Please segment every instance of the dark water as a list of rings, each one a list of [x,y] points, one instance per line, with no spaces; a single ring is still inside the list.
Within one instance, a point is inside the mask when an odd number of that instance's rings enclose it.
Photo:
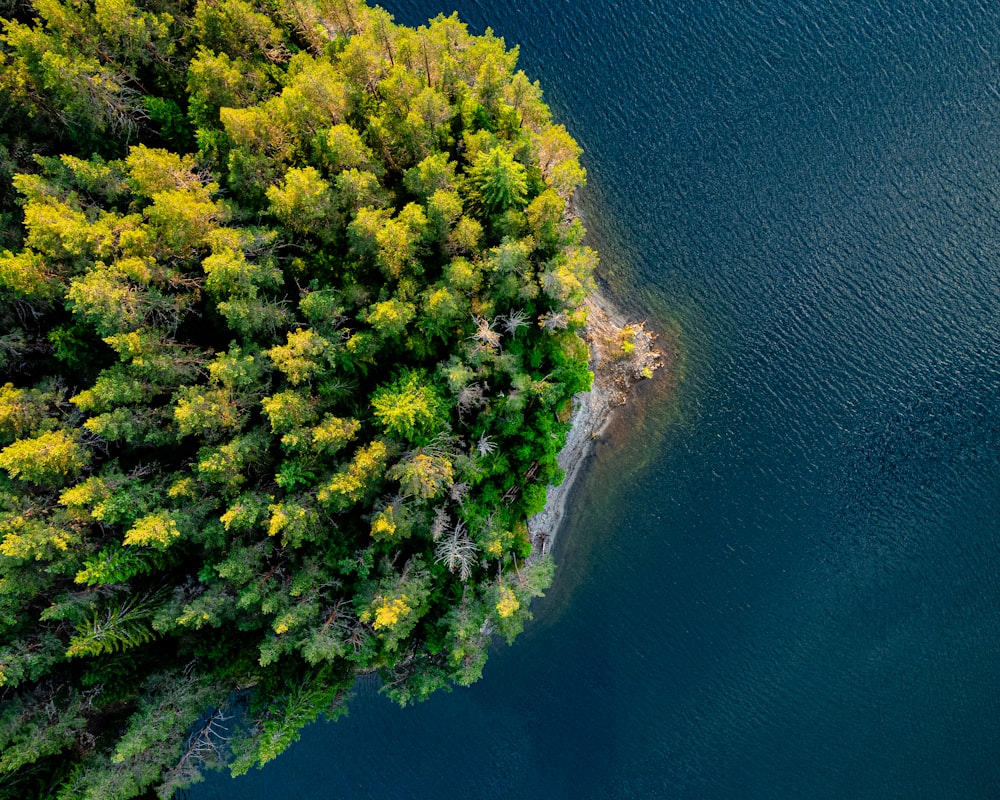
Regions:
[[[586,150],[591,183],[583,204],[609,283],[663,328],[680,332],[684,374],[675,400],[648,403],[635,430],[600,448],[558,547],[557,585],[536,608],[536,623],[512,649],[497,649],[480,684],[401,712],[362,685],[347,720],[306,730],[302,743],[266,770],[235,782],[217,777],[192,793],[194,800],[288,798],[1000,798],[1000,37],[1000,3],[965,0],[870,2],[859,0],[486,1],[468,0],[457,8],[476,31],[487,25],[521,47],[521,61]],[[442,9],[431,0],[385,0],[400,21],[415,24]]]

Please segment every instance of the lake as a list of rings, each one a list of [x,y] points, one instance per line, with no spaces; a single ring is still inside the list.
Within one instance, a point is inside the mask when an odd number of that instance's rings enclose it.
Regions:
[[[585,148],[590,182],[580,202],[608,287],[681,348],[676,392],[641,396],[628,423],[598,446],[556,546],[557,576],[533,623],[511,648],[497,646],[479,684],[401,711],[382,698],[370,681],[360,684],[346,720],[307,728],[301,742],[270,766],[236,781],[216,775],[190,792],[192,800],[518,798],[699,798],[1000,798],[1000,10],[1000,4],[967,0],[914,0],[908,4],[857,0],[517,1],[459,0],[456,9],[476,33],[488,26],[521,49],[521,66],[541,82],[554,112]],[[414,25],[447,8],[421,0],[384,1],[400,22]]]

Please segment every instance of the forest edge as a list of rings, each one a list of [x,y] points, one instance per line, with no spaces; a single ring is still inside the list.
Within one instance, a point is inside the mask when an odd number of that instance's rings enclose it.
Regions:
[[[570,431],[557,460],[566,475],[558,486],[548,485],[545,509],[527,520],[532,544],[532,558],[538,558],[551,552],[556,538],[566,519],[569,499],[597,440],[603,435],[638,383],[651,378],[657,370],[669,365],[669,356],[653,345],[658,336],[642,322],[629,323],[624,311],[604,292],[597,290],[590,295],[584,303],[587,313],[587,323],[582,335],[590,350],[590,368],[594,376],[591,389],[574,397]]]

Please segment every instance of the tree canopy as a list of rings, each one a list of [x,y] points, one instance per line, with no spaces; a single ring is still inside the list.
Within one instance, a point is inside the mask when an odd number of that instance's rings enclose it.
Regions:
[[[388,695],[403,703],[480,677],[492,635],[517,636],[551,578],[552,563],[532,555],[525,519],[543,508],[546,485],[562,480],[556,457],[565,440],[568,402],[591,384],[581,329],[596,259],[566,205],[584,178],[577,147],[499,37],[471,35],[454,14],[415,29],[395,25],[389,13],[355,0],[34,0],[5,4],[0,44],[0,798],[167,798],[211,767],[228,765],[235,775],[275,758],[317,716],[336,717],[356,676],[377,672]]]

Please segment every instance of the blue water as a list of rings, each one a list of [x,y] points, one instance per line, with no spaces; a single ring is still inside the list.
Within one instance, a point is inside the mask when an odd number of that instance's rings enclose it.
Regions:
[[[963,0],[912,0],[906,4],[857,0],[490,1],[462,0],[456,8],[476,32],[488,26],[521,48],[521,65],[544,84],[548,101],[584,147],[591,181],[582,204],[609,285],[651,321],[679,338],[682,379],[670,398],[643,397],[631,426],[600,446],[557,545],[557,584],[536,607],[536,622],[512,648],[496,648],[481,683],[400,711],[362,683],[347,720],[308,728],[301,743],[267,769],[235,782],[218,776],[191,793],[194,800],[406,798],[999,798],[1000,782],[1000,3]],[[430,0],[385,1],[400,21],[414,25],[443,9]]]

